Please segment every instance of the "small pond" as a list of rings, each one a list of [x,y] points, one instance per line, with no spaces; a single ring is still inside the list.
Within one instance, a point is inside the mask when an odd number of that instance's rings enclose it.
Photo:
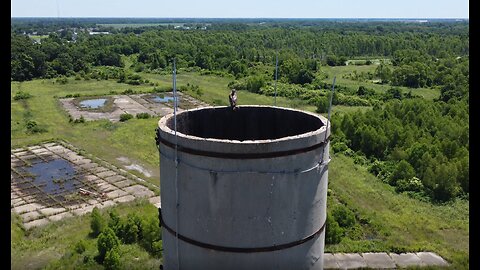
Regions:
[[[79,103],[82,108],[87,108],[96,109],[100,107],[104,106],[107,100],[108,99],[92,99],[88,100],[84,100]]]

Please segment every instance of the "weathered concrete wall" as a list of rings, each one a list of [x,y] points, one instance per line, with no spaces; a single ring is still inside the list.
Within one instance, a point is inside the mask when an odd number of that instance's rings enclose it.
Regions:
[[[323,269],[324,227],[326,216],[326,199],[328,180],[327,166],[318,163],[322,161],[329,163],[329,144],[323,145],[326,129],[326,119],[316,115],[295,110],[262,106],[241,106],[236,112],[227,107],[211,107],[182,112],[177,115],[177,138],[173,134],[173,115],[167,115],[159,121],[161,191],[162,216],[164,224],[162,228],[165,269],[177,269],[179,263],[181,269]],[[178,261],[175,233],[194,241],[194,243],[178,239]],[[175,141],[177,145],[178,170],[175,169]],[[175,208],[178,193],[178,210]],[[177,187],[174,181],[177,172]]]

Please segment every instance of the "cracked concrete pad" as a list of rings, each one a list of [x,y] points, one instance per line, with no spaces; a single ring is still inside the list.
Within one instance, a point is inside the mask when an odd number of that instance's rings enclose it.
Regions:
[[[46,218],[41,218],[43,219],[39,219],[25,223],[24,225],[25,229],[29,229],[33,227],[37,227],[45,225],[49,223],[48,219]]]
[[[329,253],[325,253],[323,256],[323,265],[324,269],[339,269],[339,266],[333,254]]]
[[[32,211],[34,212],[28,212],[24,214],[20,215],[20,216],[25,224],[25,222],[30,222],[30,221],[38,219],[38,217],[42,216],[43,215],[36,211]]]
[[[105,180],[110,183],[113,184],[120,181],[125,180],[125,177],[120,175],[114,175],[112,176],[106,177]]]
[[[434,253],[430,252],[418,252],[417,255],[424,263],[428,265],[443,266],[448,266],[449,264],[441,257]]]
[[[97,207],[101,209],[106,207],[110,207],[115,205],[117,204],[113,201],[110,200],[103,202],[102,203],[100,206]]]
[[[387,253],[361,253],[362,257],[364,258],[367,265],[367,267],[375,269],[392,269],[396,268],[395,262],[393,260]]]
[[[419,257],[414,253],[400,253],[402,254],[389,253],[390,257],[393,259],[397,266],[401,267],[418,266],[425,266],[425,265]]]
[[[87,181],[94,181],[100,179],[95,175],[87,175],[83,177],[85,178],[84,179]]]
[[[89,205],[87,206],[73,210],[72,212],[74,215],[79,216],[84,215],[93,211],[94,206],[93,205]]]
[[[112,191],[106,194],[106,196],[110,199],[112,199],[125,196],[129,194],[128,193],[122,190],[118,189],[113,191]]]
[[[14,207],[20,206],[26,203],[22,198],[17,198],[12,200],[11,201],[11,206]]]
[[[28,212],[30,212],[34,211],[43,207],[42,205],[35,203],[31,203],[29,204],[23,205],[16,207],[15,207],[12,209],[15,213],[20,214]]]
[[[98,173],[97,174],[98,177],[105,178],[111,176],[116,175],[116,172],[110,170],[106,170],[108,171],[105,171]]]
[[[97,173],[103,172],[108,170],[110,170],[102,166],[99,166],[95,168],[92,170],[92,172]]]
[[[367,266],[365,261],[363,257],[356,253],[355,254],[336,253],[334,256],[338,264],[341,269],[351,269],[366,268]]]
[[[47,207],[49,208],[44,208],[39,210],[43,215],[48,216],[57,214],[63,212],[67,211],[66,210],[65,208],[59,208]]]
[[[114,202],[118,203],[122,203],[132,201],[136,198],[132,195],[126,195],[128,196],[119,197],[113,200]]]
[[[117,190],[118,188],[110,184],[106,183],[102,185],[100,185],[99,184],[98,189],[100,192],[107,193],[111,191]]]
[[[154,196],[154,192],[147,188],[143,186],[139,185],[133,185],[135,186],[131,186],[124,188],[124,190],[138,198],[141,197],[150,197]]]
[[[114,183],[113,184],[118,187],[121,188],[123,188],[131,185],[135,183],[136,182],[134,182],[130,180],[127,179],[125,180]]]
[[[69,212],[64,212],[59,214],[53,215],[48,217],[49,220],[54,221],[58,221],[65,218],[74,216]]]

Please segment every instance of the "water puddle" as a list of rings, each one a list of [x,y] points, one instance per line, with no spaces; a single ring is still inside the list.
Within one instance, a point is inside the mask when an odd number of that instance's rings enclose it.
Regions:
[[[165,97],[155,96],[155,97],[151,99],[155,102],[163,103],[171,101],[173,102],[174,98],[172,97]]]
[[[88,100],[84,100],[79,103],[82,108],[85,108],[96,109],[101,107],[104,106],[107,100],[108,99],[92,99]]]
[[[50,194],[57,194],[61,192],[70,191],[76,190],[75,183],[75,170],[72,164],[66,160],[60,159],[56,159],[48,162],[34,164],[30,167],[27,167],[26,170],[31,175],[33,179],[33,183],[41,188],[45,193]]]

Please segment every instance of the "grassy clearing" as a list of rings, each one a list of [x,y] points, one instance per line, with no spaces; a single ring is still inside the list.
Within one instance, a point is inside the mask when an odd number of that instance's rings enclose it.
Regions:
[[[335,199],[345,204],[364,220],[368,220],[369,226],[375,228],[375,234],[373,239],[349,240],[343,241],[339,244],[327,246],[327,251],[335,252],[352,251],[394,251],[398,252],[415,251],[434,251],[452,263],[451,269],[468,269],[469,243],[469,202],[460,200],[443,205],[433,205],[427,202],[422,202],[402,194],[397,194],[392,187],[384,183],[369,173],[365,167],[355,165],[351,159],[343,155],[333,155],[329,170],[329,187],[332,191],[330,195]]]
[[[328,83],[332,83],[334,75],[336,78],[336,83],[339,85],[345,86],[352,89],[358,89],[359,86],[362,85],[379,93],[384,93],[393,86],[373,83],[371,82],[361,82],[354,80],[342,78],[343,75],[349,74],[355,71],[359,74],[363,72],[367,73],[368,72],[374,73],[377,65],[360,66],[352,65],[346,66],[339,66],[333,67],[327,66],[323,66],[320,68],[321,72],[328,74],[328,78],[324,79],[323,81]],[[405,94],[412,90],[412,94],[421,96],[428,100],[432,100],[439,97],[440,93],[439,89],[429,88],[418,88],[398,87]]]

